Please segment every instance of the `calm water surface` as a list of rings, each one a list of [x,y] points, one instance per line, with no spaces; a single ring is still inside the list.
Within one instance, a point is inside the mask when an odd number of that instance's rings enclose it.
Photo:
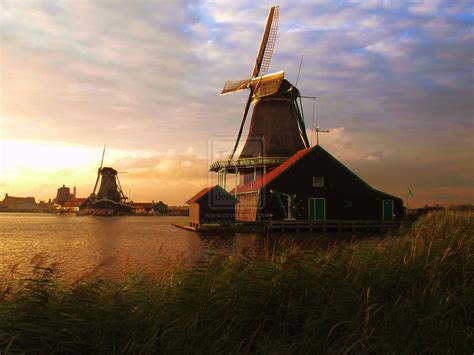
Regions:
[[[31,271],[33,265],[39,264],[48,265],[52,263],[56,264],[66,279],[73,279],[89,273],[113,277],[121,275],[128,271],[143,270],[152,273],[162,273],[172,271],[192,265],[209,253],[219,253],[223,252],[240,253],[258,249],[265,245],[286,244],[296,243],[306,248],[325,248],[337,241],[347,241],[352,235],[306,235],[272,236],[269,241],[264,235],[255,234],[201,235],[174,227],[171,223],[185,222],[187,217],[104,217],[44,214],[10,213],[0,213],[0,281],[8,276],[12,269],[23,274]]]

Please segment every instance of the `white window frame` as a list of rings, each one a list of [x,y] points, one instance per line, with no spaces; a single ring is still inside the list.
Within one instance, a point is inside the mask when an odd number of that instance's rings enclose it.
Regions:
[[[313,187],[324,187],[324,176],[313,176]],[[321,184],[316,184],[316,183],[315,179],[319,178],[318,179],[320,178]]]

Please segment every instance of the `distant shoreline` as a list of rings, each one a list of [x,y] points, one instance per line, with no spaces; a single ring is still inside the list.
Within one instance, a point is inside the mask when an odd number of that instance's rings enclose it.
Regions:
[[[0,210],[0,213],[15,213],[21,214],[19,213],[38,214],[44,214],[65,215],[76,215],[76,212],[69,212],[59,213],[52,211],[35,211],[15,210]],[[148,214],[132,214],[120,217],[155,217],[168,216],[185,217],[188,215],[186,210],[186,214],[180,213],[170,213]]]

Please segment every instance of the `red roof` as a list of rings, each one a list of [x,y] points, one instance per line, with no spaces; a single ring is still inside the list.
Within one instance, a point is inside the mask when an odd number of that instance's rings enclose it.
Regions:
[[[196,202],[208,192],[212,189],[213,189],[213,186],[212,186],[204,188],[186,202],[187,204],[194,203]]]
[[[153,207],[153,203],[143,202],[132,202],[134,203],[129,203],[129,205],[133,205],[132,206],[137,208],[138,207],[144,207],[149,208]]]
[[[267,184],[276,178],[312,150],[316,146],[301,150],[296,153],[290,157],[284,162],[274,169],[261,177],[255,181],[253,181],[242,186],[237,188],[237,193],[241,193],[245,192],[256,191],[260,189]],[[232,195],[233,191],[230,192]]]
[[[71,198],[63,204],[63,207],[79,207],[81,203],[82,203],[87,199],[85,198]]]

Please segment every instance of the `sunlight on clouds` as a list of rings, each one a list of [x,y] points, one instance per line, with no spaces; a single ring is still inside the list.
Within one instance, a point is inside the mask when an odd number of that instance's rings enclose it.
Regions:
[[[56,189],[63,184],[71,187],[76,184],[78,191],[78,197],[85,197],[90,194],[95,180],[102,153],[102,147],[69,144],[62,142],[28,141],[4,140],[0,142],[0,197],[6,193],[13,195],[29,195],[34,196],[38,199],[46,200],[55,196]],[[206,156],[199,156],[193,147],[189,146],[181,151],[171,150],[161,153],[138,150],[106,149],[104,166],[110,166],[123,173],[119,174],[121,183],[125,191],[132,190],[134,200],[147,201],[154,199],[164,200],[168,203],[180,205],[184,204],[187,198],[203,186],[206,186],[212,182],[207,171],[208,161]]]
[[[76,183],[82,187],[81,196],[87,196],[90,192],[89,187],[94,181],[99,166],[102,153],[102,146],[95,147],[69,144],[60,142],[2,140],[0,144],[0,193],[22,194],[26,191],[30,194],[42,199],[54,197],[57,187],[63,184],[71,186]],[[126,151],[119,149],[107,149],[104,161],[104,166],[113,165],[118,158],[125,155],[130,156],[145,156],[150,154],[143,151]]]
[[[245,97],[244,93],[220,98],[218,94],[225,80],[246,77],[252,68],[270,2],[204,0],[199,2],[87,1],[3,1],[0,16],[2,27],[0,133],[4,141],[0,146],[0,193],[30,194],[42,198],[51,197],[59,185],[78,182],[82,196],[89,193],[94,180],[104,140],[110,147],[105,162],[129,172],[120,177],[138,199],[168,198],[170,203],[181,203],[208,181],[207,163],[228,157],[240,124]],[[370,181],[386,181],[387,177],[376,174],[383,164],[391,164],[400,170],[404,162],[418,160],[408,174],[398,175],[392,187],[407,184],[412,176],[426,174],[440,178],[432,184],[456,187],[453,177],[469,173],[466,161],[473,161],[472,148],[472,19],[470,2],[441,0],[398,1],[394,0],[302,1],[280,0],[281,11],[277,40],[270,71],[283,69],[288,80],[295,82],[301,53],[304,61],[298,86],[302,94],[317,97],[317,116],[322,128],[336,127],[320,137],[321,145],[345,163],[370,166]],[[450,158],[457,161],[446,176],[433,167],[444,165]],[[212,137],[227,137],[213,147],[207,147]],[[304,104],[308,123],[312,112],[310,102]],[[439,152],[440,140],[446,144]]]
[[[58,167],[65,169],[76,168],[83,168],[89,165],[95,160],[96,163],[100,153],[91,149],[77,146],[69,146],[62,143],[51,143],[28,141],[2,141],[0,144],[0,155],[2,163],[2,173],[6,174],[24,167],[28,167],[41,173],[47,171],[58,169]]]

